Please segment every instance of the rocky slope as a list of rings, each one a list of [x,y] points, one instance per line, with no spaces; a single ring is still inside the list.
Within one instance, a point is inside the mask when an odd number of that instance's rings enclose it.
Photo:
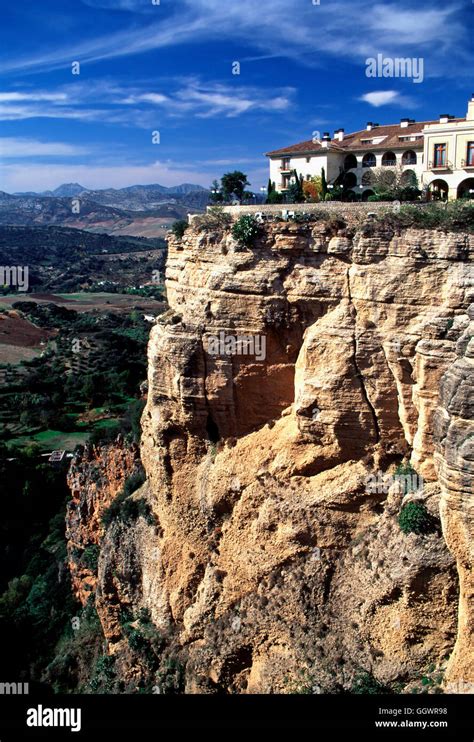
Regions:
[[[142,683],[145,665],[130,644],[119,617],[125,605],[134,618],[145,608],[162,640],[161,651],[181,665],[186,692],[284,692],[305,690],[339,692],[350,689],[361,670],[371,673],[383,686],[398,690],[419,687],[422,676],[439,685],[449,660],[445,680],[467,686],[473,681],[472,622],[472,497],[474,473],[472,395],[473,373],[472,324],[474,236],[468,234],[408,229],[401,232],[369,220],[356,230],[340,222],[268,223],[250,248],[244,248],[233,239],[228,228],[191,226],[182,240],[170,240],[167,273],[169,309],[153,329],[149,346],[148,402],[143,416],[142,457],[148,481],[132,498],[145,501],[154,518],[138,517],[132,524],[112,523],[101,540],[96,602],[108,644],[122,675]],[[422,500],[430,515],[430,526],[422,534],[402,532],[397,521],[402,503]],[[220,335],[258,338],[260,353],[215,353],[215,341]],[[413,488],[388,477],[402,460],[409,460],[424,482]],[[72,508],[87,529],[88,516],[80,494]],[[145,679],[160,690],[163,671]]]

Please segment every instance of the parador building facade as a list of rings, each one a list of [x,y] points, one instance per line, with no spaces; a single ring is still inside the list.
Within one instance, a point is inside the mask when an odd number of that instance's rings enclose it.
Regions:
[[[374,170],[379,168],[398,169],[402,171],[401,177],[410,182],[414,172],[420,188],[426,189],[433,198],[452,199],[474,196],[474,93],[469,101],[466,118],[458,118],[448,114],[441,114],[437,121],[418,121],[403,117],[398,124],[381,125],[369,121],[364,130],[346,134],[342,128],[335,131],[333,137],[326,131],[321,138],[315,136],[309,140],[266,153],[270,163],[270,179],[281,193],[288,189],[294,171],[306,181],[320,174],[324,167],[329,187],[337,181],[342,182],[345,189],[366,199],[375,192],[371,188]]]

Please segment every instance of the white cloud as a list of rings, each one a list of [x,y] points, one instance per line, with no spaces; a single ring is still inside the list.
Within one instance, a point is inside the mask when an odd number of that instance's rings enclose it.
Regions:
[[[409,101],[404,97],[400,95],[397,91],[390,90],[388,91],[376,91],[364,94],[359,99],[375,107],[379,107],[384,105],[391,104],[408,105]]]
[[[167,83],[168,87],[175,86],[167,96],[159,91],[142,90],[137,84],[132,88],[121,87],[117,83],[104,80],[91,85],[74,85],[64,86],[56,92],[40,93],[36,97],[27,92],[0,93],[0,120],[18,120],[36,118],[74,119],[86,121],[98,121],[149,128],[158,125],[154,109],[158,107],[161,115],[174,117],[193,115],[200,118],[218,116],[235,117],[251,111],[283,111],[291,105],[295,91],[291,88],[278,89],[253,87],[240,85],[239,87],[210,82],[204,83],[195,78],[184,80],[172,80]]]
[[[265,55],[295,58],[306,64],[321,65],[321,54],[359,61],[362,66],[364,58],[381,52],[396,57],[423,45],[431,63],[430,74],[437,72],[459,74],[452,59],[469,59],[470,41],[468,31],[456,17],[459,6],[445,4],[439,7],[414,7],[411,0],[373,4],[372,0],[333,0],[314,7],[308,0],[272,0],[267,9],[254,0],[239,0],[231,3],[220,0],[174,0],[172,13],[161,13],[160,7],[152,8],[160,16],[155,20],[139,13],[144,4],[128,0],[88,0],[88,4],[120,10],[134,10],[132,27],[84,41],[75,46],[59,47],[47,54],[4,60],[3,70],[30,70],[69,66],[72,59],[81,59],[84,63],[138,54],[185,43],[206,43],[213,40],[231,40],[244,43]],[[445,62],[449,57],[451,64],[447,68]],[[126,22],[130,15],[124,14],[123,18]]]
[[[5,92],[0,94],[0,102],[8,102],[6,103],[14,102],[31,101],[35,102],[39,101],[62,102],[67,100],[67,95],[64,93],[46,93],[36,92],[32,93],[20,92]]]
[[[4,159],[29,158],[36,157],[61,157],[78,156],[86,154],[90,151],[84,147],[60,142],[43,142],[38,140],[26,138],[0,137],[0,156]]]

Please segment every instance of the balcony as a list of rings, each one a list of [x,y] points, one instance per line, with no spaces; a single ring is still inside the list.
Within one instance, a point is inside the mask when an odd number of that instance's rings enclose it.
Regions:
[[[407,158],[403,160],[402,161],[402,165],[405,166],[412,166],[417,164],[417,162],[416,158]]]
[[[392,159],[382,160],[382,166],[385,167],[392,167],[396,166],[396,159],[394,160]]]
[[[447,160],[443,163],[439,163],[434,161],[430,161],[428,164],[428,170],[437,171],[437,172],[444,171],[448,171],[452,170],[452,163]]]
[[[467,161],[463,159],[461,161],[461,168],[467,170],[474,170],[474,160]]]
[[[287,172],[291,172],[292,170],[292,169],[289,164],[290,163],[288,163],[280,165],[279,169],[281,173]]]

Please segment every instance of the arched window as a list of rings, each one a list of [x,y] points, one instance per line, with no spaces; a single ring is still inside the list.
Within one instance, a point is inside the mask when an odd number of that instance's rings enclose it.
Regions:
[[[345,189],[349,189],[354,188],[357,184],[357,178],[355,173],[349,172],[344,175],[343,182],[343,186]]]
[[[354,154],[349,154],[345,157],[344,164],[344,169],[345,171],[357,168],[357,160]]]
[[[429,185],[428,189],[432,199],[435,200],[446,200],[448,196],[449,187],[446,181],[442,179],[434,179]]]
[[[457,198],[463,198],[474,199],[474,178],[468,178],[461,182],[458,187],[457,192]]]
[[[411,150],[404,152],[402,156],[402,163],[404,166],[411,165],[416,165],[417,163],[417,156],[415,152]]]
[[[382,157],[382,166],[395,166],[396,164],[396,156],[394,152],[388,151],[390,152],[385,152]]]
[[[371,167],[375,167],[376,165],[376,158],[374,154],[370,152],[365,154],[362,160],[362,167],[366,168]]]

